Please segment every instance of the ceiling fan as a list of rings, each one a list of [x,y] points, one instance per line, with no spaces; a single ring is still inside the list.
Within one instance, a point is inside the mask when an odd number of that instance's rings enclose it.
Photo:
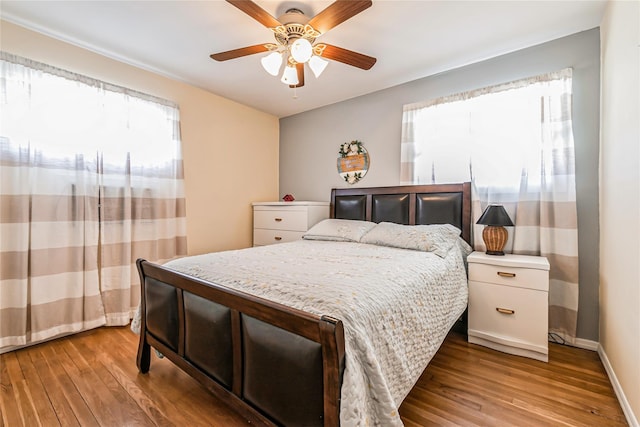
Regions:
[[[304,64],[307,63],[316,77],[320,75],[328,63],[325,59],[336,61],[368,71],[376,63],[376,58],[325,43],[315,43],[317,38],[331,29],[373,5],[371,0],[337,0],[312,18],[306,17],[303,12],[296,8],[289,9],[277,19],[251,0],[225,0],[274,32],[275,42],[255,45],[213,54],[209,56],[216,61],[224,61],[263,52],[272,52],[260,60],[266,71],[277,76],[284,60],[285,66],[281,81],[293,88],[302,87],[304,83]]]

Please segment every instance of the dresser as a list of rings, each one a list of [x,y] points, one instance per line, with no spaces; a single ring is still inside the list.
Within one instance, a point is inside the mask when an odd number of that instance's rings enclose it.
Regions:
[[[253,246],[259,246],[293,241],[300,239],[308,229],[320,221],[329,217],[329,202],[295,201],[291,202],[253,202]]]
[[[548,313],[549,263],[545,257],[507,254],[503,256],[488,255],[482,252],[474,252],[467,258],[469,270],[468,341],[508,353],[548,362]]]

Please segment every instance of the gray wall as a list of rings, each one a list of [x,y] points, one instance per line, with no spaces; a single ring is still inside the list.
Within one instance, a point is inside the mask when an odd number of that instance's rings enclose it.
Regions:
[[[598,279],[599,275],[598,186],[600,83],[600,32],[596,28],[509,54],[314,110],[280,119],[280,197],[290,192],[299,200],[329,201],[331,187],[349,187],[338,175],[336,166],[339,144],[356,139],[362,141],[370,154],[371,160],[370,170],[361,182],[354,186],[386,186],[399,184],[402,105],[553,71],[573,66],[574,109],[573,122],[576,151],[576,167],[580,270],[580,291],[577,334],[579,338],[598,341]]]

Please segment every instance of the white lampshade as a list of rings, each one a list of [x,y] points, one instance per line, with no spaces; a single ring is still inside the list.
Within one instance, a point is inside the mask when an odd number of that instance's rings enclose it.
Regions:
[[[311,58],[313,51],[311,44],[309,41],[303,38],[299,38],[293,42],[290,49],[291,55],[295,61],[299,63],[303,63],[307,62]]]
[[[282,83],[284,83],[288,85],[297,85],[299,82],[296,68],[293,66],[286,66],[281,79]]]
[[[282,63],[282,53],[278,52],[273,52],[261,59],[261,63],[264,69],[270,74],[274,76],[277,76]]]
[[[327,66],[329,62],[325,60],[319,57],[320,56],[313,55],[310,59],[308,63],[315,77],[318,78],[322,73]]]

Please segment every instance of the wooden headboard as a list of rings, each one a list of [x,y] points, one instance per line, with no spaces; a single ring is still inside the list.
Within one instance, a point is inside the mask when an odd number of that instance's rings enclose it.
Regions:
[[[381,187],[331,189],[331,218],[362,220],[377,222],[391,222],[410,225],[439,224],[449,223],[461,229],[461,237],[471,245],[471,187],[469,182],[458,184],[416,185]]]

